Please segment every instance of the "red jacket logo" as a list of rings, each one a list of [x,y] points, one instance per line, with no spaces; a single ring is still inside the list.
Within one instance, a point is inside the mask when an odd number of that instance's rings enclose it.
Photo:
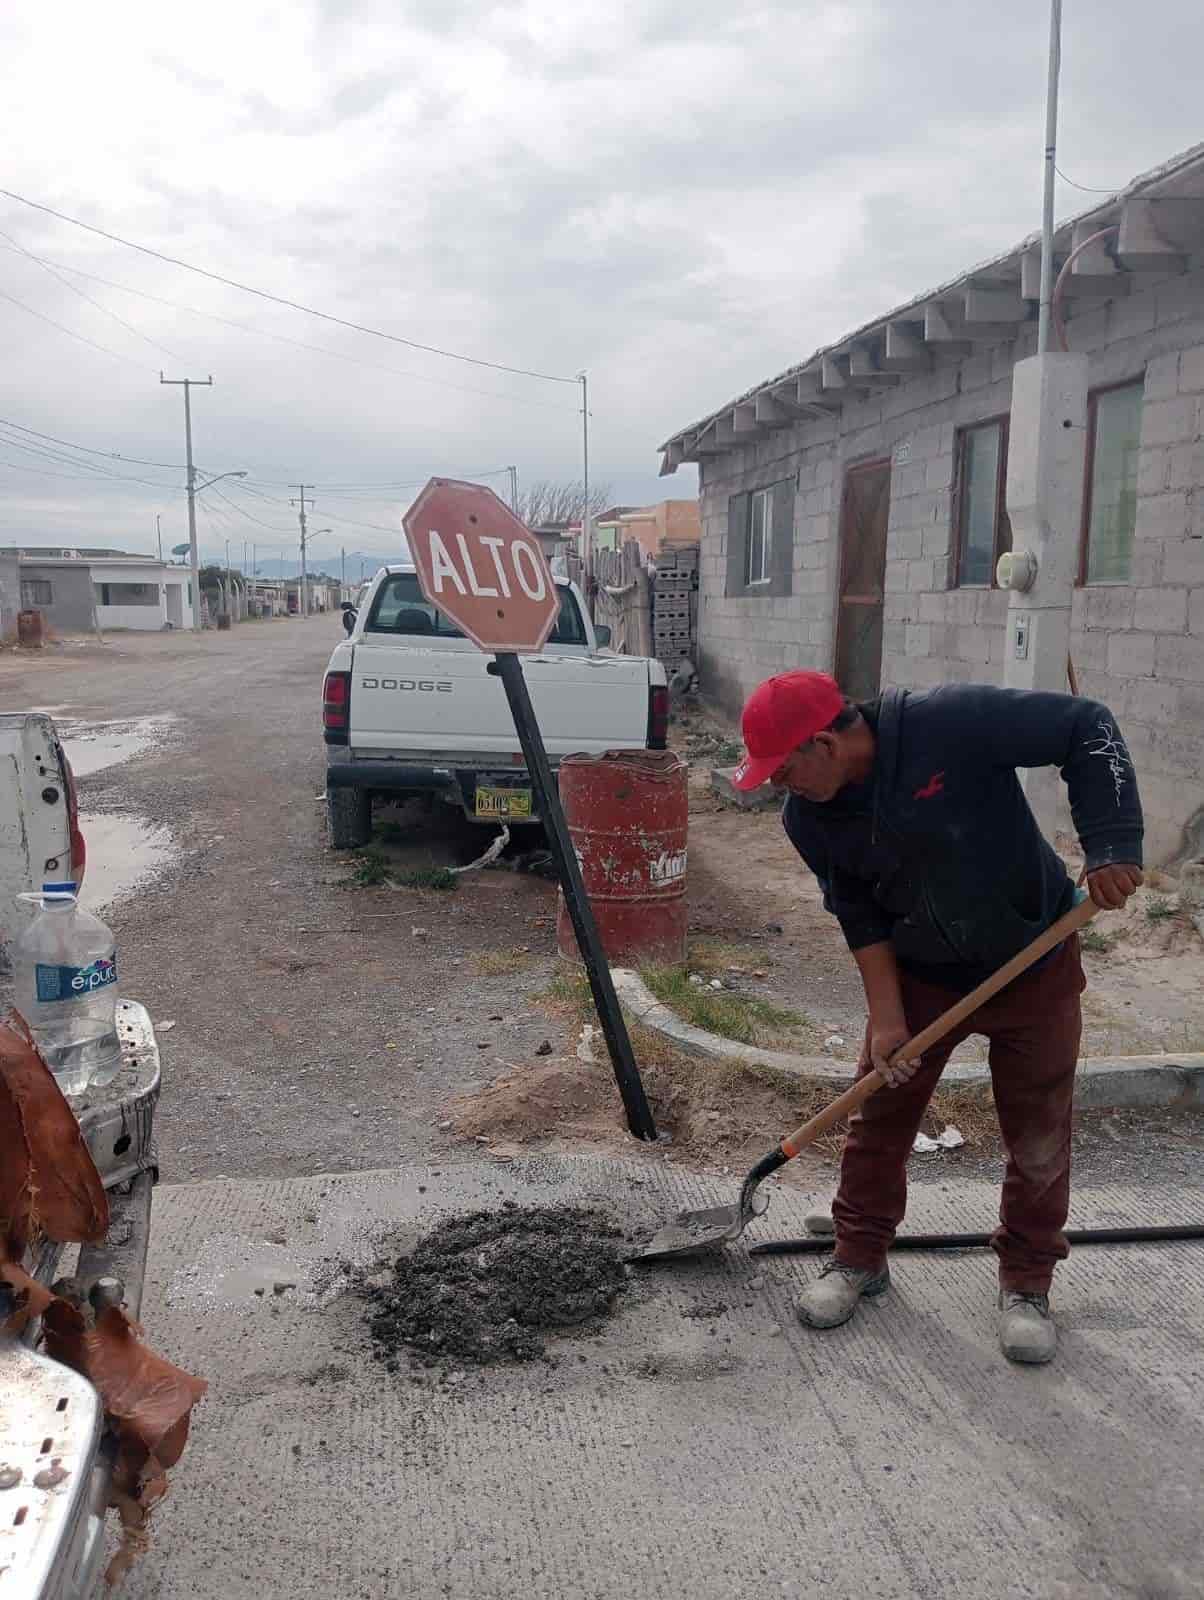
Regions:
[[[926,784],[914,792],[913,798],[917,800],[930,799],[944,791],[944,771],[942,770],[932,775]]]

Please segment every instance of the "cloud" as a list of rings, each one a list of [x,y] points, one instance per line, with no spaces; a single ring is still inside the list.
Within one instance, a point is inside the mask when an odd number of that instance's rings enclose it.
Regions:
[[[655,444],[668,432],[866,319],[1016,241],[1038,222],[1046,0],[974,12],[929,0],[904,8],[884,0],[761,0],[740,8],[714,0],[505,0],[309,0],[282,10],[255,0],[213,0],[199,29],[170,8],[135,0],[115,13],[68,0],[54,29],[8,7],[0,22],[9,89],[0,112],[9,187],[180,258],[417,341],[569,378],[589,367],[595,470],[626,503],[693,491],[692,473],[657,482]],[[212,471],[245,466],[266,501],[234,485],[244,533],[291,535],[288,482],[340,485],[317,509],[336,541],[387,551],[409,492],[375,486],[514,462],[525,479],[579,475],[578,389],[455,363],[332,327],[124,250],[6,201],[0,228],[45,257],[128,287],[72,281],[179,357],[173,364],[26,259],[0,249],[3,290],[115,354],[104,356],[0,299],[0,414],[81,444],[169,462],[182,454],[180,392],[159,387],[158,370],[216,379],[195,397],[197,455]],[[1116,186],[1198,137],[1193,65],[1204,47],[1204,15],[1184,0],[1135,13],[1115,0],[1097,0],[1088,19],[1066,17],[1061,166],[1083,184]],[[70,466],[0,442],[0,542],[74,539],[147,548],[155,510],[182,536],[180,473],[146,468],[151,485],[75,481]],[[210,537],[223,543],[240,514],[216,501]],[[168,307],[128,292],[132,288],[195,310]],[[1062,190],[1063,214],[1083,198]]]

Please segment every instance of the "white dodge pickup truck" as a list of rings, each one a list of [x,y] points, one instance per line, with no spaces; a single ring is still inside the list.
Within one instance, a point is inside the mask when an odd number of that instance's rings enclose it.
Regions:
[[[422,597],[412,564],[382,568],[364,596],[350,635],[334,649],[324,681],[323,718],[327,757],[327,798],[331,840],[336,849],[362,847],[372,835],[372,798],[433,794],[480,822],[537,822],[530,784],[500,679],[489,671],[492,661]],[[523,658],[523,668],[553,770],[564,755],[620,749],[665,747],[669,697],[664,668],[654,660],[610,653],[592,625],[576,586],[557,579],[560,607],[557,623],[541,653]]]

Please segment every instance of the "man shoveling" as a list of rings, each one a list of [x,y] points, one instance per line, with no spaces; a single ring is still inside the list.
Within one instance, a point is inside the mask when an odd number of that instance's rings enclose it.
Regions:
[[[1055,1263],[1067,1255],[1072,1100],[1081,1026],[1080,995],[1085,985],[1076,935],[1054,949],[916,1061],[887,1065],[892,1052],[1021,950],[1074,904],[1075,889],[1060,858],[1040,833],[1014,769],[1057,765],[1067,785],[1073,819],[1084,851],[1087,890],[1100,908],[1120,908],[1142,881],[1142,817],[1132,762],[1110,710],[1097,702],[1065,695],[956,684],[924,692],[889,689],[863,706],[847,701],[831,676],[802,670],[771,678],[752,693],[742,715],[747,756],[734,777],[737,788],[752,789],[770,781],[789,790],[782,821],[791,840],[822,886],[825,908],[837,917],[863,980],[869,1018],[857,1076],[879,1068],[889,1087],[867,1100],[850,1125],[834,1209],[835,1256],[800,1297],[798,1317],[812,1328],[835,1327],[852,1317],[861,1298],[879,1295],[890,1286],[887,1253],[906,1208],[906,1159],[950,1052],[971,1033],[986,1035],[995,1103],[1007,1156],[999,1226],[992,1241],[999,1260],[1000,1345],[1011,1360],[1034,1363],[1052,1360],[1057,1342],[1048,1297]]]

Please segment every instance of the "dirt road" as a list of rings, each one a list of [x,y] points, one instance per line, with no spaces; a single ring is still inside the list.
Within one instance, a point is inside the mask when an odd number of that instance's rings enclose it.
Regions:
[[[554,888],[539,878],[507,871],[469,874],[456,894],[346,887],[348,866],[326,848],[319,702],[322,671],[340,631],[337,618],[258,623],[200,637],[116,635],[104,646],[69,647],[39,659],[0,657],[0,708],[53,707],[56,717],[99,720],[161,718],[157,747],[81,780],[81,805],[91,812],[137,813],[170,832],[179,847],[175,860],[108,916],[119,941],[124,992],[176,1026],[163,1034],[164,1092],[157,1124],[165,1180],[209,1176],[275,1176],[391,1166],[447,1142],[437,1125],[448,1094],[488,1080],[506,1063],[526,1061],[555,1025],[529,1002],[554,971]],[[471,859],[489,835],[454,823],[418,825],[400,851],[416,863]],[[513,951],[510,973],[489,977],[480,962]]]

